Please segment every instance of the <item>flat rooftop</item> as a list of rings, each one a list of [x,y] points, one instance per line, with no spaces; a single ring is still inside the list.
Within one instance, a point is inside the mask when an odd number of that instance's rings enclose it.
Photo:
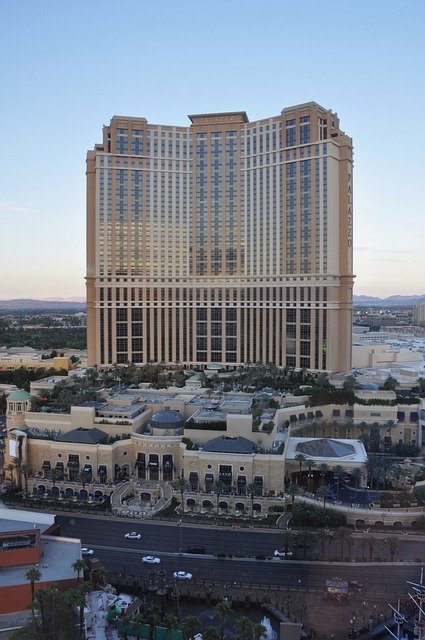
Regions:
[[[80,540],[76,539],[55,537],[56,536],[42,536],[41,545],[43,553],[42,560],[37,567],[41,573],[40,581],[54,581],[72,579],[77,576],[71,565],[81,557],[80,550]],[[8,567],[0,572],[0,586],[8,586],[28,583],[25,574],[29,567],[30,566]]]
[[[30,529],[38,529],[41,535],[48,530],[55,522],[55,515],[28,511],[23,511],[5,508],[0,506],[0,532],[27,530]]]

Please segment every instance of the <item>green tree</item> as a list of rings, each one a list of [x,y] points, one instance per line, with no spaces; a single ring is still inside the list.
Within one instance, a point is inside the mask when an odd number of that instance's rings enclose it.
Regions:
[[[28,494],[28,477],[31,475],[32,471],[28,464],[22,462],[20,470],[24,478],[25,495],[26,494]]]
[[[183,515],[185,513],[184,494],[189,488],[189,484],[187,480],[182,476],[180,476],[177,481],[176,486],[181,496],[181,507]]]
[[[293,507],[295,503],[295,496],[299,493],[299,489],[298,485],[294,484],[290,484],[287,488],[286,491],[289,496],[290,494],[292,505]]]
[[[356,468],[349,472],[350,477],[353,478],[355,486],[355,501],[357,501],[357,494],[359,486],[360,481],[362,477],[362,473],[360,468]]]
[[[340,559],[343,560],[344,558],[344,547],[345,543],[348,539],[351,534],[350,530],[348,528],[344,527],[340,527],[335,530],[334,535],[334,539],[338,541],[340,545]]]
[[[184,640],[188,640],[191,638],[200,630],[201,626],[199,618],[191,615],[192,616],[187,616],[182,620],[180,625],[183,635]]]
[[[325,545],[331,541],[332,537],[332,535],[328,530],[324,529],[319,529],[316,533],[316,537],[320,544],[321,548],[321,552],[322,560],[326,559],[325,558]]]
[[[302,468],[306,461],[307,461],[307,457],[304,453],[299,453],[295,455],[295,460],[298,462],[299,466],[299,484],[301,487],[302,472]]]
[[[373,554],[378,544],[378,539],[373,535],[368,535],[367,537],[363,539],[361,545],[365,547],[364,548],[368,550],[369,554],[369,561],[372,562],[373,558]]]
[[[321,463],[317,465],[317,469],[319,473],[321,480],[321,486],[323,486],[325,477],[326,475],[330,470],[330,468],[328,464],[324,463]]]
[[[313,536],[312,532],[306,529],[302,530],[297,534],[296,539],[297,543],[301,544],[303,551],[303,559],[306,560],[307,552],[307,550],[310,544],[313,537]]]
[[[31,590],[32,612],[34,618],[34,605],[35,587],[35,583],[39,581],[41,577],[41,572],[35,565],[26,571],[25,576],[26,580],[30,582]]]
[[[78,583],[80,583],[83,575],[84,573],[87,569],[88,568],[85,562],[81,559],[76,559],[72,565],[72,567],[77,574]]]
[[[232,608],[231,604],[227,601],[224,600],[217,603],[215,607],[215,611],[216,611],[220,619],[220,639],[223,640],[224,636],[224,626],[225,618],[231,614]]]
[[[234,628],[235,638],[238,640],[251,640],[252,634],[252,624],[253,624],[249,618],[245,616],[241,616],[235,621]]]
[[[386,378],[386,379],[383,385],[383,390],[388,390],[395,391],[398,386],[399,386],[399,382],[395,378],[390,375]]]
[[[401,543],[399,538],[395,536],[388,536],[384,541],[385,545],[388,549],[390,554],[391,560],[391,562],[394,562],[394,557],[396,552],[399,551],[400,547],[401,547]]]
[[[11,483],[14,483],[14,479],[13,474],[16,469],[16,465],[14,462],[10,462],[5,466],[5,470],[9,472],[10,474],[9,478]]]
[[[341,482],[345,476],[346,474],[346,470],[341,466],[343,465],[335,465],[332,470],[333,471],[333,475],[337,480],[337,497],[339,500]]]
[[[326,503],[326,502],[330,500],[333,494],[332,495],[332,490],[327,486],[325,485],[320,487],[317,493],[317,495],[323,499],[324,520],[325,519]]]

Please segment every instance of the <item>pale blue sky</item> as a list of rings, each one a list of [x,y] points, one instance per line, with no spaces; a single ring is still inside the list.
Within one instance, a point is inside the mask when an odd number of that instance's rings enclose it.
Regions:
[[[0,189],[0,298],[85,296],[85,151],[101,140],[101,130],[114,114],[145,116],[150,122],[187,125],[187,113],[246,110],[251,120],[277,115],[283,107],[312,100],[339,113],[343,130],[353,137],[355,149],[354,230],[356,293],[385,296],[397,293],[425,294],[424,265],[425,209],[423,192],[424,180],[425,44],[425,0],[288,1],[116,0],[1,0],[0,5],[0,120],[1,124]]]

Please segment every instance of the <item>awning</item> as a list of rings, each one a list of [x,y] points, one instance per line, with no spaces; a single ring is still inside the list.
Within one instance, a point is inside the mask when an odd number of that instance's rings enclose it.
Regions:
[[[206,475],[205,473],[205,482],[213,482],[214,480],[214,475],[212,474],[207,473]]]
[[[315,417],[314,412],[309,412],[308,411],[307,416],[309,420],[314,420]]]
[[[294,422],[298,421],[298,419],[296,415],[290,415],[290,422]]]
[[[245,486],[246,484],[246,477],[244,476],[238,476],[237,481],[237,485],[240,486]]]
[[[145,468],[146,464],[145,466],[145,461],[141,460],[136,460],[135,465],[137,467],[141,468]]]
[[[316,418],[321,418],[323,417],[323,413],[319,410],[317,410],[316,413]]]
[[[58,470],[62,470],[63,472],[64,467],[64,463],[60,461],[59,461],[57,462],[56,463],[56,467]]]
[[[299,420],[301,421],[306,419],[306,417],[304,413],[300,413],[299,416]]]
[[[106,465],[99,465],[98,470],[98,474],[101,475],[107,475],[107,469]]]
[[[114,470],[115,468],[115,472],[119,472],[121,469],[120,465],[117,463],[115,463]]]
[[[190,472],[189,475],[189,481],[198,481],[198,473],[196,472]]]
[[[79,468],[79,462],[75,460],[68,460],[67,468]]]
[[[43,469],[50,469],[51,467],[50,461],[44,460],[42,466]]]
[[[85,465],[84,468],[84,472],[87,473],[92,473],[92,466],[90,465]]]

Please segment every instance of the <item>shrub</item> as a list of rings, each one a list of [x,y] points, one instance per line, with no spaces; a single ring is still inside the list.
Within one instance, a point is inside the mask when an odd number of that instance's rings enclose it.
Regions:
[[[294,526],[321,527],[340,527],[345,526],[347,522],[347,518],[345,514],[331,509],[325,509],[318,507],[302,504],[295,504],[291,521]]]
[[[266,556],[262,554],[259,554],[255,556],[255,559],[258,560],[265,560],[266,558]]]
[[[420,516],[414,523],[412,526],[416,529],[425,530],[425,516]]]

